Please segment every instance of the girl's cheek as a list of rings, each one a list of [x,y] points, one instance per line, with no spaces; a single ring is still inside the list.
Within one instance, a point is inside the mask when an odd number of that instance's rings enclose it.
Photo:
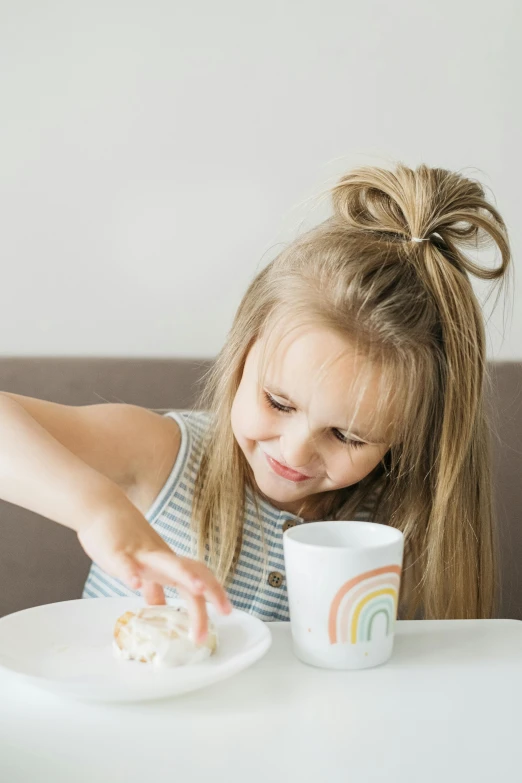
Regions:
[[[249,420],[247,407],[243,398],[238,393],[234,400],[231,411],[231,425],[235,436],[240,442],[249,437],[247,430]]]
[[[251,414],[245,422],[245,430],[248,434],[247,436],[253,440],[267,440],[274,436],[274,428],[272,418],[269,413],[260,406],[255,406]]]
[[[232,409],[231,415],[232,427],[235,433],[244,439],[254,441],[263,440],[270,437],[269,433],[271,429],[271,418],[269,413],[263,408],[261,404],[257,404],[255,400],[238,397],[236,397]]]
[[[359,481],[367,476],[378,465],[382,458],[382,453],[380,449],[371,448],[373,449],[368,450],[366,454],[361,454],[358,461],[354,461],[354,471],[356,472],[357,476],[356,480]]]
[[[351,455],[337,455],[335,462],[329,469],[329,474],[334,484],[340,487],[347,486],[356,483],[369,474],[378,463],[379,459],[374,453],[360,454],[355,453]]]

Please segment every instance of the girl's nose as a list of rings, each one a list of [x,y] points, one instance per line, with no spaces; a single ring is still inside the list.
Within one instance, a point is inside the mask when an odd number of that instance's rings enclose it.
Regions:
[[[316,453],[309,431],[299,430],[301,431],[294,431],[282,437],[281,442],[281,454],[285,464],[297,471],[301,470],[306,473],[313,474],[313,467],[316,462]]]

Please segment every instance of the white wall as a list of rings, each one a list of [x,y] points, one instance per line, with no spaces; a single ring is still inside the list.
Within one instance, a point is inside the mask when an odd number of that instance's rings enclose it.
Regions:
[[[284,0],[101,0],[0,0],[0,249],[2,277],[0,292],[0,355],[213,355],[219,350],[248,281],[300,227],[322,219],[324,207],[311,212],[307,201],[353,165],[400,159],[412,166],[422,163],[467,171],[491,188],[510,229],[516,267],[521,278],[520,161],[522,51],[520,45],[521,14],[517,0],[426,1]],[[509,288],[507,321],[500,305],[490,323],[490,356],[522,359],[522,289]]]

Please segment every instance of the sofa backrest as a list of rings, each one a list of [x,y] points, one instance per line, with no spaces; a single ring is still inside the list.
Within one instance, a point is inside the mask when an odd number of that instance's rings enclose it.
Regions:
[[[125,402],[160,411],[193,407],[200,378],[211,365],[211,360],[110,358],[1,358],[0,363],[0,390],[46,399],[65,404],[80,405],[107,402]],[[72,531],[22,508],[0,501],[0,616],[26,607],[79,597],[90,564]],[[522,442],[522,363],[500,362],[491,365],[492,392],[490,409],[493,430],[494,486],[501,555],[501,588],[500,617],[522,619]]]

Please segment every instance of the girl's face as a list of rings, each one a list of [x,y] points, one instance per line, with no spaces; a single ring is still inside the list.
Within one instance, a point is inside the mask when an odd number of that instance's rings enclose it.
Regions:
[[[389,422],[372,423],[377,401],[378,376],[373,371],[361,396],[353,380],[367,361],[355,353],[348,341],[325,328],[298,332],[280,341],[268,364],[264,384],[260,374],[259,362],[262,343],[258,340],[249,351],[241,380],[232,406],[231,421],[233,432],[254,474],[259,491],[276,507],[297,514],[302,500],[310,495],[335,490],[355,484],[371,472],[379,463],[389,448],[386,435]],[[321,368],[326,364],[327,370],[321,373]]]

